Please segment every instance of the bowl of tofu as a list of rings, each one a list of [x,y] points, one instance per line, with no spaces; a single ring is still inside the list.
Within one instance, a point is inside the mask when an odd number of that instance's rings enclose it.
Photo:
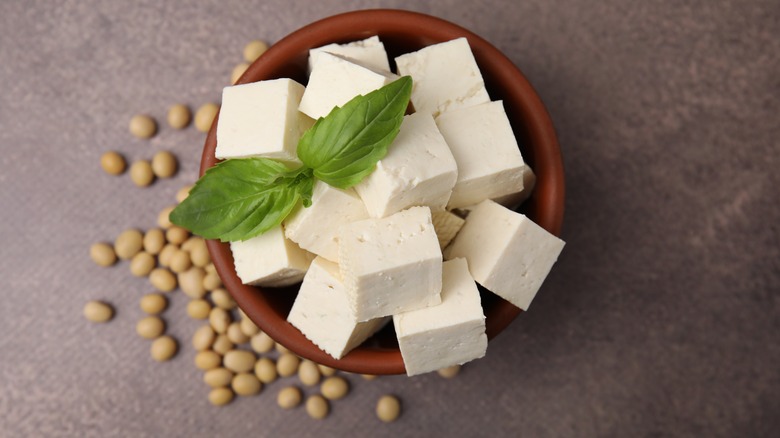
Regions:
[[[271,157],[296,165],[295,147],[300,136],[318,119],[353,97],[381,87],[404,75],[413,77],[409,110],[388,152],[368,177],[350,190],[339,190],[317,181],[310,208],[298,208],[279,228],[242,242],[207,241],[216,269],[241,310],[273,339],[301,357],[336,369],[363,374],[422,374],[485,356],[488,341],[505,329],[531,303],[565,244],[559,239],[564,213],[564,172],[557,138],[545,105],[516,65],[486,40],[460,26],[433,16],[408,11],[379,9],[350,12],[315,21],[280,40],[248,68],[236,84],[224,89],[221,110],[208,134],[201,161],[201,174],[221,160],[251,156]]]

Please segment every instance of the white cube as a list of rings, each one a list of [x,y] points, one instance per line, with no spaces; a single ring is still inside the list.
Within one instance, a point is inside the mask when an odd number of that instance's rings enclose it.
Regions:
[[[398,135],[388,149],[387,155],[377,163],[375,170],[354,188],[363,200],[370,215],[377,218],[385,217],[412,206],[428,206],[433,210],[443,210],[449,199],[457,179],[458,171],[454,157],[431,116],[424,112],[405,116]]]
[[[300,163],[297,157],[297,144],[302,134],[312,126],[313,120],[297,110],[305,90],[302,85],[290,79],[277,79],[240,85],[230,86],[223,89],[221,109],[217,129],[217,144],[214,156],[221,159],[251,157],[265,157],[293,163]]]
[[[360,322],[405,311],[436,305],[440,303],[442,255],[431,221],[430,209],[426,207],[413,207],[385,218],[359,221],[341,227],[339,234],[339,265],[351,306]]]
[[[465,222],[465,220],[459,216],[449,211],[439,211],[437,212],[432,212],[432,221],[440,246],[442,250],[448,246],[460,230]]]
[[[244,241],[231,242],[230,247],[233,255],[235,268],[238,276],[243,283],[257,286],[276,287],[288,286],[300,282],[308,269],[314,256],[301,248],[293,242],[285,238],[282,227],[278,226],[260,235]]]
[[[508,209],[487,199],[470,212],[463,227],[445,253],[447,259],[462,257],[467,259],[471,274],[479,284],[518,307],[526,311],[562,250],[565,243],[523,215]]]
[[[321,349],[336,359],[340,359],[384,326],[391,318],[385,317],[359,323],[352,311],[340,277],[339,266],[318,256],[312,263],[304,279],[292,308],[288,316],[288,321]]]
[[[523,188],[523,170],[524,162],[515,137],[501,101],[495,101],[456,110],[441,114],[435,121],[452,152],[458,167],[458,178],[448,205],[449,209],[467,207],[485,200],[520,192]]]
[[[384,45],[376,35],[366,39],[345,44],[338,44],[334,43],[309,50],[309,72],[311,72],[316,64],[320,53],[325,52],[342,56],[349,59],[354,60],[372,69],[390,72],[390,67],[388,57]]]
[[[416,52],[405,54],[395,58],[398,74],[403,76],[410,75],[414,82],[411,99],[416,111],[429,113],[436,117],[441,113],[458,108],[470,106],[490,101],[482,76],[466,39],[459,38],[450,41],[426,47]]]
[[[360,220],[367,219],[369,216],[362,201],[353,189],[341,190],[333,187],[321,181],[317,181],[314,186],[311,206],[307,208],[301,206],[284,221],[284,228],[286,237],[299,245],[303,249],[334,262],[338,262],[338,233],[339,227],[345,224]]]
[[[318,54],[316,66],[311,73],[308,84],[300,102],[299,110],[314,119],[326,116],[333,108],[342,106],[357,95],[364,95],[398,79],[400,77],[389,72],[375,70],[337,55],[326,52]]]
[[[519,192],[506,195],[491,199],[508,208],[513,210],[517,208],[526,200],[530,197],[536,182],[536,177],[531,167],[526,164],[522,167],[523,181],[523,189]]]
[[[412,376],[467,362],[484,356],[487,348],[487,337],[485,331],[485,319],[477,286],[470,274],[466,261],[460,258],[448,261],[443,264],[443,283],[440,305],[393,315],[393,321],[407,375]]]

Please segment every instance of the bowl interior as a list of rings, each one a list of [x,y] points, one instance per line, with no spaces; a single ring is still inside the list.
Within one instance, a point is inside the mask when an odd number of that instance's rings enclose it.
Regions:
[[[365,10],[337,15],[318,21],[296,31],[278,42],[249,67],[238,83],[288,77],[306,85],[308,49],[331,43],[344,43],[378,35],[384,44],[394,69],[393,59],[398,55],[418,50],[429,45],[462,37],[467,37],[492,100],[502,99],[525,160],[535,170],[537,181],[533,194],[519,210],[553,234],[559,234],[563,216],[564,183],[562,162],[556,137],[546,109],[529,83],[513,63],[485,40],[465,29],[449,22],[423,14],[396,10]],[[235,272],[229,245],[208,240],[208,246],[216,267],[225,285],[243,311],[263,330],[278,342],[305,358],[346,371],[368,374],[398,374],[404,372],[404,366],[391,324],[340,360],[336,360],[323,352],[285,320],[297,293],[297,286],[286,288],[260,288],[243,285]],[[488,337],[492,338],[505,328],[520,312],[518,308],[482,289],[482,297]],[[217,117],[206,139],[201,164],[201,174],[217,162],[215,157]]]

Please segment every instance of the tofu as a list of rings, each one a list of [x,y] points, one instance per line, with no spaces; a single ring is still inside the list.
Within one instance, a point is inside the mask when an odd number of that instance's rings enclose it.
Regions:
[[[513,210],[517,208],[526,200],[530,197],[536,182],[536,177],[531,167],[526,164],[522,167],[523,189],[519,192],[495,198],[492,200],[508,208]]]
[[[310,340],[321,349],[336,359],[340,359],[350,351],[359,345],[390,321],[390,317],[379,318],[359,323],[350,307],[348,298],[341,279],[338,265],[318,256],[312,263],[304,278],[296,299],[288,316],[288,321],[297,328]]]
[[[278,226],[260,235],[244,241],[231,242],[230,247],[233,255],[236,272],[242,283],[256,286],[275,287],[288,286],[300,282],[308,269],[314,256],[306,251],[302,250],[299,246],[285,238],[282,227]]]
[[[442,250],[448,246],[460,230],[465,222],[465,220],[459,216],[449,211],[441,211],[437,212],[432,212],[432,223]]]
[[[428,206],[433,210],[443,210],[447,204],[457,179],[458,171],[454,157],[431,116],[423,112],[405,116],[398,135],[388,149],[387,155],[377,163],[375,170],[362,181],[354,187],[362,199],[369,214],[376,218],[382,218],[412,206]]]
[[[486,103],[441,114],[436,120],[439,129],[450,148],[458,167],[458,178],[447,207],[449,209],[467,207],[485,200],[521,192],[523,188],[523,170],[524,162],[515,137],[501,101]]]
[[[445,253],[447,259],[462,257],[467,259],[470,272],[479,284],[523,310],[527,310],[529,306],[562,250],[565,243],[523,215],[508,209],[490,200],[485,200],[469,213],[463,227]]]
[[[394,315],[393,320],[407,375],[412,376],[467,362],[485,356],[487,343],[485,319],[477,286],[470,274],[466,260],[457,258],[443,263],[443,285],[441,295],[441,304]]]
[[[307,208],[301,206],[284,221],[285,236],[306,250],[333,262],[338,262],[338,230],[343,224],[365,219],[369,216],[361,199],[352,189],[340,190],[320,181],[316,181],[314,186],[311,206]]]
[[[222,103],[217,130],[217,143],[215,154],[218,159],[253,157],[262,157],[280,160],[290,163],[299,164],[297,156],[297,144],[303,133],[313,125],[313,120],[297,111],[304,92],[304,86],[290,79],[277,79],[227,87],[223,88]]]
[[[463,37],[450,41],[426,47],[416,52],[405,54],[395,58],[398,74],[402,76],[410,75],[414,82],[411,99],[416,112],[425,112],[434,116],[454,109],[476,105],[490,101],[482,76],[467,40]]]
[[[372,69],[343,57],[326,52],[322,52],[317,57],[317,61],[314,69],[311,73],[308,84],[300,101],[299,110],[310,117],[316,119],[326,116],[335,107],[342,106],[354,97],[367,94],[399,78],[396,74]]]
[[[390,67],[388,57],[384,45],[376,35],[366,39],[345,44],[337,44],[335,43],[309,50],[309,66],[308,71],[311,72],[316,64],[320,53],[325,52],[342,56],[348,59],[356,61],[372,69],[390,72]]]
[[[339,267],[352,310],[356,315],[358,321],[365,321],[406,311],[440,304],[442,254],[431,221],[430,209],[426,207],[413,207],[385,218],[359,221],[342,226],[339,232]]]

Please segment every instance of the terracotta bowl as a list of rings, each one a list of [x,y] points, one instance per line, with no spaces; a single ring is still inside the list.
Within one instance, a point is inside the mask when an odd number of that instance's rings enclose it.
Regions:
[[[331,43],[344,43],[378,35],[385,46],[391,61],[398,55],[418,50],[426,46],[462,37],[467,38],[480,68],[492,100],[503,100],[525,161],[531,165],[537,176],[537,183],[532,196],[519,209],[546,230],[558,235],[561,227],[564,207],[564,174],[558,142],[549,116],[541,100],[524,76],[510,60],[484,39],[457,25],[428,15],[398,10],[365,10],[336,15],[310,24],[292,33],[274,45],[250,67],[237,83],[247,83],[270,79],[288,77],[305,84],[308,50]],[[405,369],[391,324],[340,360],[336,360],[323,352],[286,321],[298,287],[279,289],[244,286],[235,273],[229,245],[209,240],[208,247],[217,270],[225,285],[240,307],[257,325],[274,339],[300,356],[345,371],[368,374],[403,374]],[[488,338],[492,338],[502,331],[521,311],[516,307],[488,292],[482,291]],[[217,162],[215,157],[217,117],[206,139],[200,170],[201,174]]]

